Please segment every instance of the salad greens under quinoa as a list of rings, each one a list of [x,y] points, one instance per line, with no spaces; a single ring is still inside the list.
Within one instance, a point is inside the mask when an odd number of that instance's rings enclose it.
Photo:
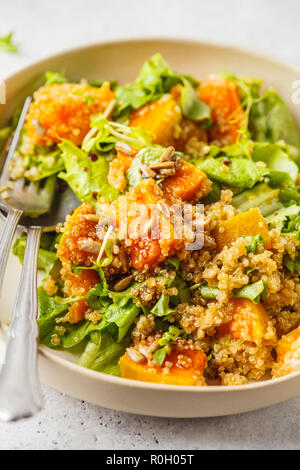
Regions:
[[[42,180],[54,174],[74,191],[81,204],[57,231],[42,234],[38,263],[46,275],[38,290],[40,341],[51,348],[67,350],[78,355],[78,364],[97,371],[143,381],[187,385],[223,384],[243,384],[250,380],[284,375],[300,368],[300,188],[299,183],[300,137],[287,107],[274,88],[261,92],[261,79],[224,73],[201,79],[179,74],[168,65],[160,54],[155,54],[143,66],[137,78],[131,83],[120,86],[114,81],[69,82],[65,75],[57,72],[47,72],[44,85],[34,93],[19,147],[11,164],[10,173],[12,181],[24,176],[31,181]],[[196,206],[204,204],[203,242],[190,249],[191,239],[185,234],[178,236],[174,221],[181,221],[183,210],[189,205],[192,227],[196,225]],[[159,237],[152,238],[153,218],[139,224],[142,229],[132,236],[128,227],[138,219],[132,211],[135,204],[142,204],[149,216],[151,204],[166,208],[171,215],[168,220],[163,210],[158,216]],[[17,115],[8,126],[0,130],[0,150],[15,129]],[[26,241],[25,233],[14,244],[13,251],[22,263]],[[8,198],[8,193],[2,187],[1,198]],[[169,236],[160,236],[166,228]],[[174,207],[182,209],[176,216]]]

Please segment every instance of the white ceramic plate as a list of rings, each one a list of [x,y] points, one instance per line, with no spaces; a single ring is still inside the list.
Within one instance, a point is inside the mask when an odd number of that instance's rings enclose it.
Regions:
[[[68,78],[76,80],[84,77],[88,79],[116,79],[123,83],[134,79],[143,62],[156,52],[161,52],[169,63],[178,71],[199,77],[225,70],[237,73],[242,73],[264,78],[266,85],[274,85],[289,105],[297,123],[300,128],[300,106],[291,103],[292,82],[300,78],[299,72],[274,60],[233,48],[210,44],[179,40],[133,40],[98,44],[65,52],[41,61],[7,78],[7,105],[0,105],[0,126],[4,124],[24,98],[43,82],[43,73],[48,70],[65,70]],[[41,380],[59,390],[81,399],[106,407],[139,414],[173,417],[200,417],[215,416],[243,412],[267,406],[296,396],[300,390],[300,372],[282,378],[240,386],[217,387],[190,387],[153,384],[128,380],[110,376],[79,367],[68,353],[54,351],[42,346],[39,355],[39,367]],[[17,290],[20,268],[17,260],[11,255],[9,259],[5,282],[1,299],[0,319],[3,324],[8,320]],[[0,339],[5,340],[5,328],[2,328]],[[3,355],[3,346],[0,351]]]

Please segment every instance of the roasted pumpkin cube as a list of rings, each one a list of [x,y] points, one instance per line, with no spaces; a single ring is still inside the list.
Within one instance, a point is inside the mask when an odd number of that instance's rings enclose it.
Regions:
[[[300,337],[300,326],[297,327],[297,328],[282,336],[280,340],[278,341],[277,346],[277,359],[279,362],[283,361],[287,353],[291,351],[292,346],[295,342],[299,342],[299,348],[300,348],[300,341],[299,341]]]
[[[168,201],[162,191],[153,179],[146,179],[133,188],[130,192],[125,195],[121,196],[105,210],[105,214],[114,220],[119,231],[119,239],[129,238],[130,242],[128,245],[133,268],[146,271],[153,266],[158,264],[168,257],[174,255],[176,251],[182,248],[183,244],[182,239],[176,239],[173,224],[162,212],[152,213],[154,209],[162,204],[168,207]],[[152,232],[152,224],[157,225],[158,230],[156,234]]]
[[[211,189],[212,183],[207,177],[205,173],[194,165],[180,158],[180,167],[174,175],[170,176],[163,181],[161,185],[164,192],[168,195],[182,200],[183,201],[190,201],[196,197],[199,199],[207,195]]]
[[[277,353],[277,360],[273,368],[272,373],[273,377],[279,377],[300,370],[300,324],[298,327],[282,337],[278,342],[276,351]]]
[[[95,114],[104,112],[115,96],[114,92],[110,90],[110,84],[107,82],[100,88],[84,85],[67,83],[61,84],[56,84],[40,88],[34,94],[34,101],[30,106],[25,126],[26,131],[28,135],[35,144],[41,146],[45,145],[50,146],[61,141],[62,137],[70,140],[79,147],[90,128],[90,117]]]
[[[171,94],[165,94],[162,98],[151,102],[138,109],[131,112],[130,119],[130,126],[142,128],[143,129],[154,135],[154,143],[167,146],[168,144],[172,143],[173,139],[174,128],[177,123],[179,123],[181,116],[180,108],[174,99]]]
[[[109,184],[119,191],[122,192],[125,190],[127,185],[126,172],[130,167],[135,154],[131,155],[126,154],[118,151],[117,157],[113,159],[110,163],[109,167],[108,180]]]
[[[263,238],[265,243],[265,248],[269,250],[271,249],[271,240],[267,223],[258,208],[255,208],[239,214],[219,223],[215,230],[211,231],[215,239],[218,251],[221,251],[224,247],[229,245],[241,236],[255,236],[260,234]]]
[[[166,370],[164,370],[164,366],[150,365],[149,366],[147,361],[139,363],[133,361],[129,356],[127,352],[120,358],[119,363],[122,377],[130,379],[148,382],[164,384],[183,385],[191,386],[196,385],[200,382],[203,383],[203,374],[207,364],[206,354],[201,350],[190,350],[179,351],[173,347],[171,352],[167,357],[167,361],[173,364]],[[182,358],[178,358],[181,354]],[[185,368],[182,364],[185,364]]]
[[[212,121],[216,124],[212,129],[208,131],[210,140],[215,141],[222,145],[228,145],[236,142],[239,138],[241,129],[245,123],[245,112],[242,107],[236,85],[230,80],[217,77],[203,82],[198,89],[198,95],[200,99],[210,106]]]
[[[235,339],[239,339],[252,342],[258,344],[264,341],[274,341],[276,338],[275,332],[269,317],[262,303],[255,304],[250,300],[242,298],[236,298],[230,300],[226,307],[227,311],[233,314],[232,320],[222,325],[218,329],[218,336],[220,337],[228,335]]]
[[[96,240],[96,221],[85,217],[95,213],[91,205],[86,202],[77,208],[67,222],[66,228],[60,241],[57,252],[58,258],[61,260],[63,269],[62,274],[65,281],[65,292],[70,296],[83,296],[99,282],[99,277],[97,272],[93,270],[81,270],[78,274],[74,274],[71,268],[72,264],[83,266],[90,266],[95,263],[97,257],[97,253],[91,253],[84,250],[80,244],[80,240],[85,239]],[[88,307],[84,299],[74,302],[69,309],[69,314],[70,322],[75,323],[83,318]]]
[[[97,253],[93,253],[89,251],[84,250],[82,244],[79,242],[83,239],[89,239],[93,241],[98,241],[96,233],[96,225],[97,221],[90,215],[95,214],[95,212],[91,204],[87,203],[83,203],[75,210],[71,217],[68,215],[67,224],[57,249],[57,254],[59,258],[64,266],[71,263],[78,265],[90,266],[97,260]]]

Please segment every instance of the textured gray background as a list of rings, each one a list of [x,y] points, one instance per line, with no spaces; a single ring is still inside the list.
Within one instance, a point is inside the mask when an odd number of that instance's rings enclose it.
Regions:
[[[65,48],[103,39],[154,36],[190,37],[246,46],[258,51],[275,55],[300,66],[299,27],[300,2],[296,0],[150,0],[0,0],[0,35],[12,30],[16,31],[16,39],[20,46],[20,53],[16,55],[0,53],[0,77],[36,59]],[[201,449],[285,449],[300,448],[300,397],[266,409],[245,414],[211,419],[175,420],[135,416],[103,409],[68,397],[44,386],[45,408],[36,418],[15,424],[0,424],[0,449]]]

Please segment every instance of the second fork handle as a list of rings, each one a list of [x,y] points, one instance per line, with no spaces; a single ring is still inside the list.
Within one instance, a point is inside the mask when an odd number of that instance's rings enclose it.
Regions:
[[[22,210],[10,209],[7,215],[3,229],[1,234],[0,243],[0,291],[1,291],[4,275],[8,258],[15,231],[19,220],[23,212]]]
[[[37,372],[37,345],[38,327],[37,322],[38,312],[37,289],[37,265],[39,245],[41,233],[41,227],[29,227],[27,235],[27,239],[23,264],[16,302],[12,314],[12,319],[9,330],[5,361],[0,378],[0,419],[7,421],[11,421],[31,416],[41,409],[42,401],[40,387]]]

